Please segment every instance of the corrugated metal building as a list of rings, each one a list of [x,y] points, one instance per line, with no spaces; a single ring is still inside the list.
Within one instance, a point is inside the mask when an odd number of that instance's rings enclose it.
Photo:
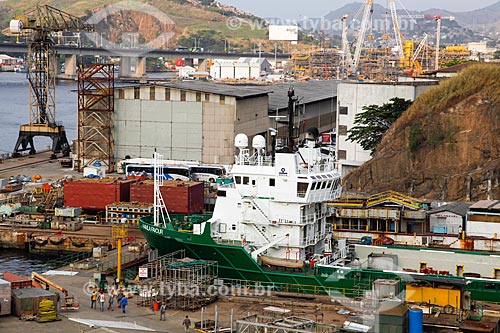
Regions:
[[[497,238],[500,234],[500,200],[482,200],[470,206],[467,215],[466,230],[467,236],[471,236],[491,238]]]
[[[453,203],[447,204],[431,210],[428,213],[429,218],[430,230],[432,233],[447,234],[454,234],[458,235],[459,231],[463,230],[467,212],[472,203],[462,202],[455,202]]]
[[[239,133],[245,133],[250,139],[257,134],[264,135],[271,142],[269,127],[278,129],[280,135],[285,135],[286,125],[277,123],[273,116],[286,117],[288,104],[287,92],[291,85],[285,84],[257,86],[253,85],[230,85],[196,81],[174,83],[165,82],[130,86],[116,88],[114,121],[115,155],[117,162],[126,156],[135,157],[150,157],[155,150],[164,155],[164,159],[200,161],[204,163],[229,164],[234,163],[234,136]],[[308,127],[317,127],[320,132],[330,132],[335,128],[336,114],[336,89],[337,81],[313,81],[293,84],[298,101],[296,124],[300,123],[300,133],[304,133]]]
[[[270,123],[268,112],[269,99],[268,94],[271,89],[222,85],[203,82],[181,82],[173,83],[143,84],[115,89],[115,156],[119,160],[126,156],[137,157],[150,157],[155,150],[164,155],[165,159],[188,160],[196,160],[210,163],[231,164],[234,158],[234,138],[237,133],[244,133],[251,137],[257,134],[266,133]]]

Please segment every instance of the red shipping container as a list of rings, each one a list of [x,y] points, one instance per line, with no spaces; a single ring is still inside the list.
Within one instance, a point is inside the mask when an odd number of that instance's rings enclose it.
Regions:
[[[171,213],[184,214],[194,214],[203,212],[204,204],[204,186],[203,182],[165,181],[161,191],[164,200],[168,211]],[[153,181],[146,181],[130,185],[130,201],[134,201],[148,203],[154,203],[154,185]]]
[[[64,205],[71,207],[82,207],[82,209],[100,211],[104,211],[106,206],[115,202],[126,202],[130,201],[130,185],[136,181],[132,180],[111,179],[111,178],[98,180],[85,178],[73,181],[65,182],[64,189]]]

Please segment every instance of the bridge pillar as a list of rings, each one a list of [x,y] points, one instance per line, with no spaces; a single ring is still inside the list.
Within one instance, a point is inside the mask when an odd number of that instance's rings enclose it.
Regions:
[[[120,60],[120,65],[119,76],[122,77],[127,77],[131,76],[131,58],[129,57],[122,56]]]
[[[138,57],[137,59],[137,63],[135,75],[141,77],[146,75],[146,57]]]
[[[76,76],[77,74],[77,56],[75,55],[65,55],[65,76]]]
[[[122,56],[120,63],[120,70],[119,77],[143,77],[146,73],[146,57],[130,57]]]

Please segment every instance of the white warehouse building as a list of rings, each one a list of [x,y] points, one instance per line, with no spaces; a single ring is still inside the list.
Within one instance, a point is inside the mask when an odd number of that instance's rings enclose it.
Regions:
[[[348,82],[339,82],[337,88],[337,119],[336,126],[337,140],[336,155],[338,160],[339,170],[344,177],[351,171],[371,159],[370,151],[364,150],[359,143],[352,142],[347,140],[348,136],[348,131],[355,126],[354,122],[356,115],[362,113],[364,106],[373,105],[381,105],[388,102],[395,97],[413,100],[419,95],[438,83],[436,81],[432,81],[415,81],[392,83]]]
[[[241,58],[237,61],[227,60],[215,60],[210,68],[210,75],[214,80],[237,79],[258,79],[263,73],[268,74],[271,72],[271,64],[264,58]]]
[[[115,88],[114,136],[115,144],[114,156],[117,162],[127,156],[133,157],[150,157],[155,150],[164,155],[164,159],[201,161],[205,163],[230,164],[234,158],[234,138],[237,133],[246,133],[251,137],[257,134],[266,133],[270,125],[270,121],[268,117],[269,91],[259,88],[232,86],[190,81],[192,82],[146,84]]]

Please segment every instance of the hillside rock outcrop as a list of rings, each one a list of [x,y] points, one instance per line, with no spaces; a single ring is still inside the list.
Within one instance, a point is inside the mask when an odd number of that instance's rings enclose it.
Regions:
[[[455,77],[448,79],[418,97],[412,105],[393,125],[384,136],[372,159],[345,177],[343,181],[345,190],[372,193],[391,189],[420,198],[443,200],[476,200],[489,198],[500,199],[500,65],[477,64],[468,68]]]

